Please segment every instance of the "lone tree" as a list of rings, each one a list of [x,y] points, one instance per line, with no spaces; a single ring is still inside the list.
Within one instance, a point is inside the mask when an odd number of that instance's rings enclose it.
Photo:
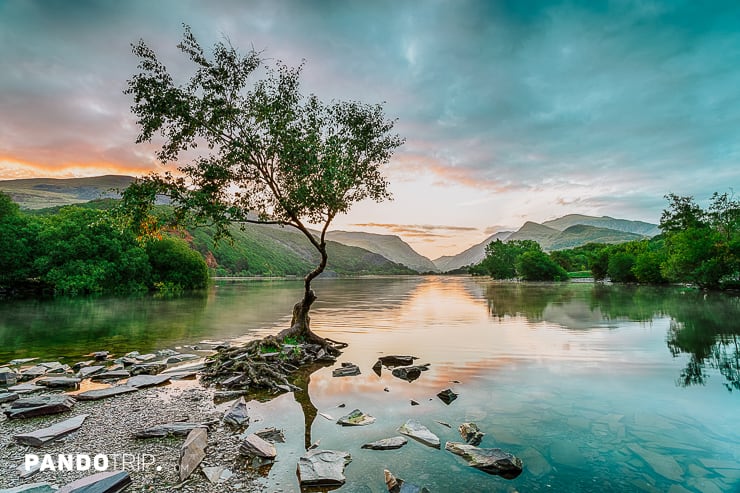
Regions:
[[[123,193],[123,207],[130,212],[134,222],[145,229],[152,227],[150,212],[157,194],[171,197],[176,221],[188,220],[215,225],[218,238],[228,236],[229,225],[246,223],[277,224],[297,228],[320,254],[320,263],[305,276],[303,298],[294,306],[291,327],[276,335],[280,339],[292,334],[327,346],[327,341],[310,331],[310,308],[316,298],[310,282],[324,271],[328,260],[325,237],[329,225],[338,214],[346,213],[354,203],[366,199],[378,201],[389,199],[388,182],[381,170],[404,140],[392,132],[394,121],[386,119],[381,104],[369,105],[354,101],[321,102],[315,95],[303,96],[300,91],[300,75],[303,65],[291,67],[279,62],[269,65],[254,48],[243,55],[228,43],[217,42],[209,56],[186,25],[183,39],[177,46],[196,67],[187,83],[177,84],[151,48],[141,41],[133,45],[133,53],[139,58],[138,73],[129,80],[126,92],[134,97],[132,108],[141,130],[136,143],[151,142],[155,136],[163,142],[156,156],[164,165],[182,159],[175,173],[154,174],[138,180]],[[320,225],[320,232],[314,235],[308,224]]]

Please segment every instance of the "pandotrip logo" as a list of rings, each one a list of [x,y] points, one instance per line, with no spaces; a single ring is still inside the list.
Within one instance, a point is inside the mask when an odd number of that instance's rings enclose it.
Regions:
[[[162,470],[162,466],[157,466],[155,456],[151,454],[98,454],[94,455],[84,454],[60,454],[56,455],[48,454],[41,455],[25,454],[24,468],[28,471],[37,469],[41,472],[46,471],[91,471],[102,472],[110,470],[122,470],[136,472],[156,470],[158,472]]]

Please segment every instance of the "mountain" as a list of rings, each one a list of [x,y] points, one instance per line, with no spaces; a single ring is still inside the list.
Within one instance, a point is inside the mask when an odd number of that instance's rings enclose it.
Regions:
[[[543,249],[547,249],[547,247],[561,232],[558,230],[535,222],[527,221],[520,229],[510,235],[507,239],[507,241],[520,240],[533,240],[540,244]]]
[[[509,231],[502,231],[494,234],[487,238],[482,242],[471,247],[460,253],[453,256],[443,256],[433,260],[435,265],[440,272],[446,272],[457,269],[462,267],[480,262],[485,256],[485,249],[488,244],[497,239],[504,241],[513,233]]]
[[[17,203],[24,209],[37,209],[81,203],[95,199],[117,197],[117,193],[111,189],[125,189],[134,179],[133,177],[118,175],[106,175],[95,177],[62,179],[42,178],[8,180],[0,181],[0,191],[7,193]]]
[[[543,222],[542,224],[551,228],[563,231],[574,225],[583,225],[609,229],[651,237],[660,234],[660,230],[658,225],[641,221],[636,221],[621,219],[617,219],[607,216],[597,217],[575,214],[571,214],[552,220]]]
[[[430,259],[417,253],[413,248],[396,235],[384,235],[361,232],[350,232],[337,230],[327,232],[327,239],[332,240],[345,245],[359,247],[372,252],[379,254],[392,261],[406,266],[419,272],[435,272],[439,269]]]
[[[623,231],[586,225],[577,224],[569,227],[552,239],[548,245],[542,245],[544,250],[551,251],[572,248],[590,243],[600,243],[613,244],[639,240],[647,237],[642,235]]]

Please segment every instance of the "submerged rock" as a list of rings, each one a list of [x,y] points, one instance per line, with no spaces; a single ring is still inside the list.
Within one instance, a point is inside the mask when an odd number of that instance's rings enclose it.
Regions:
[[[55,493],[118,493],[124,491],[132,482],[132,481],[127,471],[108,471],[95,474],[94,475],[79,479],[65,486]]]
[[[458,429],[463,440],[468,444],[476,446],[480,444],[485,433],[481,432],[476,424],[471,422],[471,423],[466,422],[460,425]]]
[[[36,447],[40,447],[50,442],[63,437],[75,431],[81,427],[85,420],[90,415],[83,414],[57,423],[51,426],[31,432],[14,435],[13,438],[17,443]]]
[[[520,475],[522,471],[522,460],[509,453],[505,452],[498,448],[481,448],[468,444],[453,442],[447,442],[445,446],[446,450],[465,459],[469,466],[476,468],[489,474],[502,476],[507,479],[513,479]]]
[[[174,422],[176,423],[171,423],[156,425],[134,433],[135,438],[161,438],[169,436],[187,436],[193,429],[200,428],[207,428],[207,425],[202,423],[182,422]]]
[[[446,404],[448,405],[458,397],[458,394],[457,394],[450,389],[445,389],[437,394],[437,397],[441,400]]]
[[[400,478],[396,478],[387,468],[384,472],[384,477],[387,489],[391,493],[429,493],[428,489],[424,487],[420,487],[414,484],[409,483]]]
[[[245,438],[242,442],[239,449],[241,454],[250,457],[259,457],[269,459],[273,459],[276,457],[277,453],[275,446],[270,442],[260,437],[259,435],[252,433]]]
[[[414,419],[410,419],[397,430],[404,435],[408,436],[428,446],[440,449],[440,441],[438,437],[423,425]]]
[[[373,442],[363,444],[361,448],[365,449],[378,450],[391,450],[400,448],[405,445],[408,441],[407,439],[401,436],[397,436],[383,439]]]
[[[328,450],[311,450],[298,460],[298,475],[301,486],[339,486],[344,484],[346,479],[343,473],[345,466],[351,462],[351,457],[349,452]]]
[[[392,371],[392,375],[397,378],[411,382],[419,378],[422,372],[429,370],[429,364],[424,365],[420,365],[405,367],[394,368]]]
[[[379,360],[373,365],[372,369],[375,374],[380,377],[382,374],[382,364],[380,360]]]
[[[90,390],[75,395],[76,399],[83,401],[91,401],[98,400],[123,394],[137,391],[137,388],[126,385],[119,385],[106,388]]]
[[[357,408],[348,414],[340,418],[336,423],[345,426],[362,426],[371,424],[375,422],[375,418],[371,416],[364,413]]]
[[[180,460],[179,473],[180,481],[187,479],[202,461],[205,457],[205,450],[207,445],[208,433],[206,428],[196,428],[191,430],[181,448],[180,455]]]
[[[285,442],[285,438],[284,434],[282,430],[273,427],[264,429],[255,432],[256,435],[263,439],[274,443],[278,442],[283,444]]]
[[[245,399],[241,396],[226,412],[223,418],[224,423],[237,428],[247,426],[249,425],[250,420]]]
[[[49,395],[19,399],[13,402],[10,407],[4,412],[9,419],[26,418],[59,413],[71,410],[75,403],[74,399],[66,395]]]

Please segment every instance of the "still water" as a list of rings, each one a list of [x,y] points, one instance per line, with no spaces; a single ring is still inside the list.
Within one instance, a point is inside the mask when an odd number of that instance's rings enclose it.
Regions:
[[[370,426],[344,428],[318,414],[311,425],[311,440],[320,440],[321,448],[347,450],[352,456],[341,492],[383,492],[383,468],[434,492],[635,491],[716,493],[740,491],[740,298],[683,289],[571,284],[515,284],[463,277],[329,279],[314,283],[319,298],[311,315],[315,332],[350,344],[338,361],[359,364],[361,376],[333,378],[329,366],[311,375],[308,396],[318,411],[336,419],[357,407],[378,419]],[[131,350],[148,351],[194,343],[202,339],[251,339],[287,326],[291,306],[301,295],[301,282],[220,282],[204,294],[172,299],[146,297],[7,302],[0,304],[0,363],[24,355],[76,361],[93,350],[107,349],[120,354]],[[523,459],[524,473],[510,481],[471,469],[451,453],[430,448],[412,440],[398,451],[361,450],[363,443],[397,435],[396,428],[409,418],[416,418],[444,441],[460,441],[457,425],[472,420],[486,433],[480,447],[499,447]],[[266,491],[296,491],[295,462],[303,451],[303,412],[290,393],[265,406],[252,405],[263,425],[285,427],[289,442],[278,447],[279,459],[264,480]],[[430,363],[430,369],[412,383],[395,378],[385,368],[379,378],[371,369],[379,354],[410,354],[418,357],[417,364]],[[447,406],[435,394],[449,387],[460,396]]]

